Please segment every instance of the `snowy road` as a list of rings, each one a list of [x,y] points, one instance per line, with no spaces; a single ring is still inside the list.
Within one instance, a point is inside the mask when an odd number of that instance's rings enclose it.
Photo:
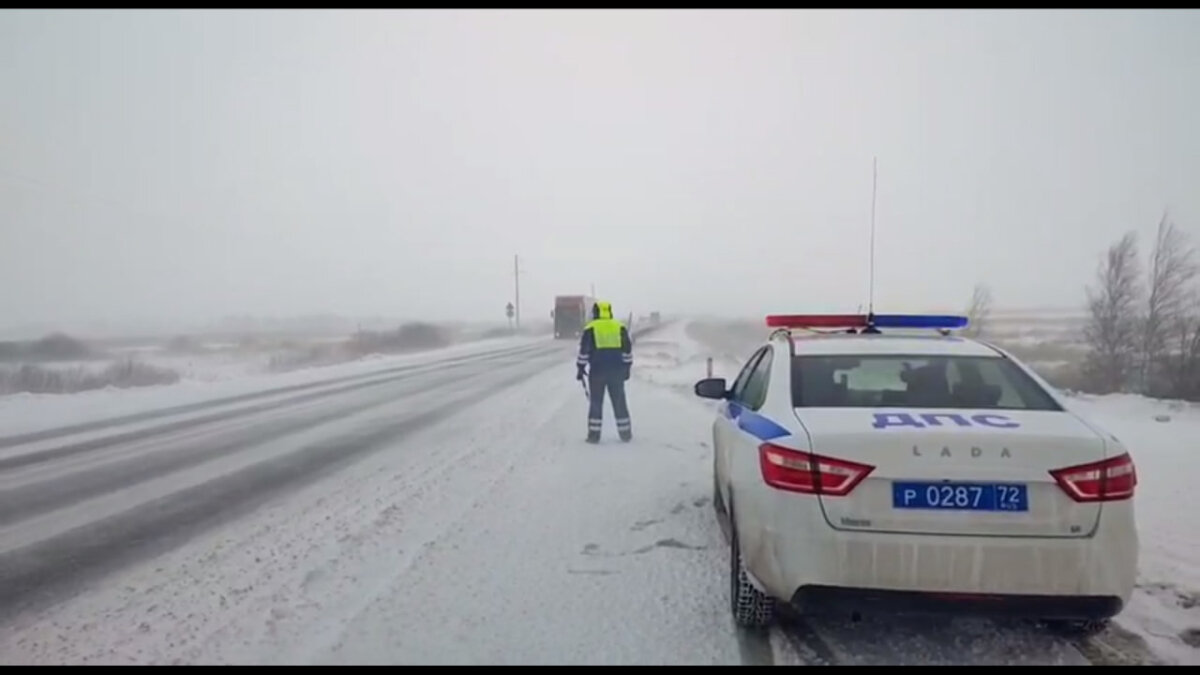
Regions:
[[[531,345],[306,384],[59,429],[0,439],[0,616],[10,616],[33,603],[55,600],[95,574],[166,548],[200,530],[243,513],[286,490],[301,486],[454,412],[563,361],[565,345]]]
[[[618,444],[609,411],[601,446],[583,444],[586,401],[573,377],[572,344],[522,344],[442,358],[439,363],[407,363],[271,388],[104,426],[92,415],[87,426],[52,434],[44,425],[21,429],[22,438],[0,438],[0,663],[489,664],[658,664],[1079,663],[1107,661],[1029,627],[1006,627],[983,621],[812,621],[757,635],[735,631],[727,607],[727,550],[711,506],[711,405],[690,395],[690,383],[703,374],[705,357],[681,325],[639,339],[630,393],[635,440]],[[718,375],[735,366],[718,358]]]
[[[94,419],[66,434],[39,427],[0,442],[0,663],[740,663],[738,644],[722,608],[722,559],[705,488],[706,447],[688,438],[704,438],[706,411],[684,407],[684,419],[672,413],[676,394],[630,383],[638,438],[629,445],[609,441],[598,448],[582,443],[586,400],[573,378],[572,345],[551,343],[356,379],[131,418],[107,427]]]

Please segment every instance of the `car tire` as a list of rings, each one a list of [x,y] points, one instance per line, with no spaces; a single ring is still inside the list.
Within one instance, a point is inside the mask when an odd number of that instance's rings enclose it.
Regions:
[[[731,535],[730,540],[730,604],[735,624],[742,628],[762,628],[767,626],[775,619],[775,600],[757,589],[750,581],[740,551],[739,539],[734,518],[730,512]]]

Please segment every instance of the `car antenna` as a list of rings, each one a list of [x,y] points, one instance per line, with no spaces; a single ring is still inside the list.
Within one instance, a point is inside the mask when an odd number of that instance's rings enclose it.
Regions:
[[[876,214],[877,178],[877,157],[873,157],[872,168],[872,184],[869,249],[869,294],[868,303],[867,326],[859,332],[871,334],[880,332],[874,325],[874,311],[875,251]]]

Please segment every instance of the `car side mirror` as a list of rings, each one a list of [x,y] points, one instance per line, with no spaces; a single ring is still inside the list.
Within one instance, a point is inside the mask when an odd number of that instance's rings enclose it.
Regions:
[[[728,392],[725,378],[707,378],[699,381],[694,385],[694,393],[699,397],[718,400],[725,400],[728,396]]]

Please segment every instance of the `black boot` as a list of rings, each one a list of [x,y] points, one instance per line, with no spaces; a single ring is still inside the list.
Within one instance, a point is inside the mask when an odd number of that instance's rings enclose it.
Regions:
[[[600,438],[599,434],[589,434],[586,439],[586,442],[590,444],[597,444],[600,442]]]

